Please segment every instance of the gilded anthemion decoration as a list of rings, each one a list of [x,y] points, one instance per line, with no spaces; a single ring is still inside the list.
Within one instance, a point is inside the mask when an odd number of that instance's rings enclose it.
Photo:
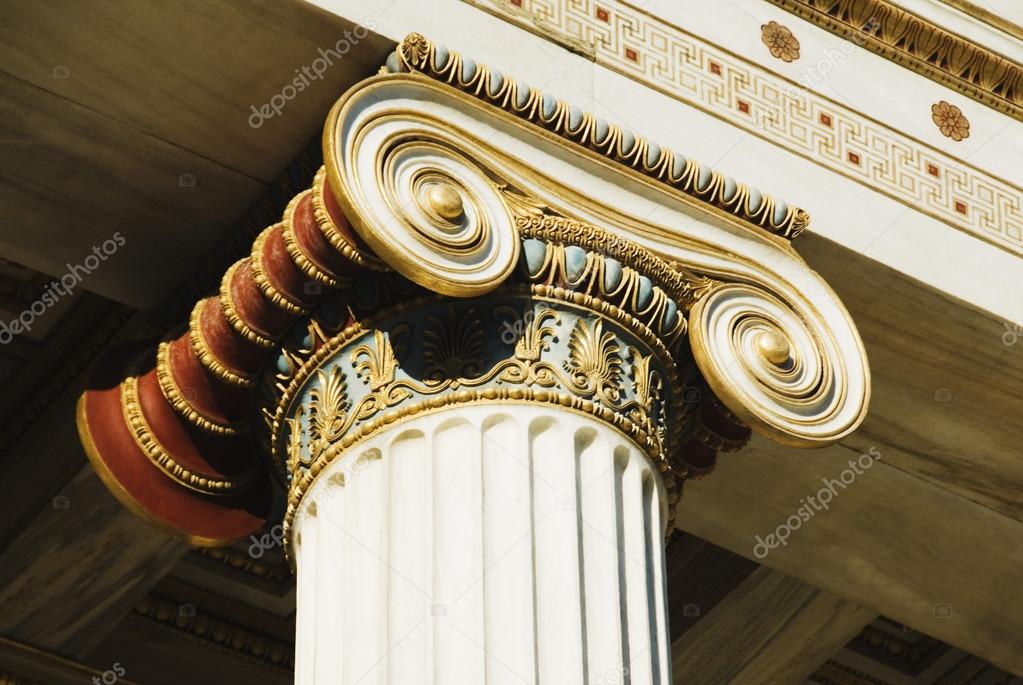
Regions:
[[[672,409],[664,405],[662,388],[675,367],[665,349],[631,334],[621,322],[590,317],[586,310],[521,288],[512,288],[481,301],[450,301],[427,296],[414,299],[415,309],[399,308],[330,354],[320,368],[307,376],[297,394],[299,413],[288,423],[290,435],[308,435],[307,441],[290,438],[288,459],[292,469],[332,458],[337,451],[355,442],[358,435],[350,431],[391,410],[407,408],[404,413],[416,413],[443,405],[490,399],[503,399],[557,403],[600,415],[629,433],[654,456],[661,454],[669,438],[667,416]],[[327,340],[324,350],[334,347]]]

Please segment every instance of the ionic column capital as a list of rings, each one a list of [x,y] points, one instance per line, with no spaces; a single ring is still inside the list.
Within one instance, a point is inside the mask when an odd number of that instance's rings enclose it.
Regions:
[[[871,389],[867,361],[857,331],[837,296],[799,256],[790,242],[809,226],[806,212],[414,34],[401,43],[382,74],[355,85],[333,107],[323,133],[324,168],[275,223],[256,237],[251,254],[226,270],[219,292],[196,303],[186,330],[173,332],[157,345],[121,350],[101,362],[79,404],[79,427],[87,453],[115,493],[139,512],[201,544],[221,544],[252,531],[270,515],[274,484],[290,491],[293,508],[310,481],[336,454],[400,420],[444,407],[487,401],[531,402],[595,417],[631,440],[672,477],[710,471],[717,452],[742,448],[751,428],[788,445],[811,447],[837,441],[860,425]],[[270,451],[276,470],[253,469],[253,441]]]
[[[517,263],[531,259],[530,251],[544,252],[536,241],[626,264],[663,293],[685,321],[668,336],[685,336],[687,344],[671,353],[697,366],[692,385],[711,391],[711,404],[723,407],[689,434],[706,435],[706,424],[725,423],[714,442],[723,447],[735,441],[727,424],[743,423],[785,444],[803,447],[825,446],[852,432],[863,419],[870,398],[869,370],[863,346],[851,318],[830,288],[798,255],[789,243],[810,224],[806,212],[464,57],[413,33],[401,43],[387,65],[390,73],[365,82],[338,100],[324,129],[325,164],[330,185],[357,232],[387,264],[418,285],[443,295],[476,297],[509,282]],[[688,462],[696,468],[709,466],[713,455],[698,454]]]

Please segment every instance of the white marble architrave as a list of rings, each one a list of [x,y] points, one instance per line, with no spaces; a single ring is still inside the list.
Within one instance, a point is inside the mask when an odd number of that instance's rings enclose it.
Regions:
[[[409,418],[357,445],[323,469],[300,505],[292,540],[298,574],[296,681],[299,685],[411,683],[631,683],[638,685],[670,682],[664,566],[665,497],[662,479],[646,455],[623,435],[588,415],[512,403],[488,402]]]

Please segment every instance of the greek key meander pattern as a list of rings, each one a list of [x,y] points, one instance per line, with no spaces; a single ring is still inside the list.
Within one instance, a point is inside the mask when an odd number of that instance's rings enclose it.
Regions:
[[[894,199],[1008,251],[1023,255],[1023,189],[983,172],[828,99],[766,71],[671,24],[617,0],[520,0],[519,5],[507,0],[463,0],[520,27],[537,32],[575,50],[583,46],[596,62],[686,103],[690,104]]]

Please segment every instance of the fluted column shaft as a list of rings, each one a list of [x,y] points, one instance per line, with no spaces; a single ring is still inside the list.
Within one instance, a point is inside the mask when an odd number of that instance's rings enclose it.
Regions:
[[[294,527],[293,546],[298,572],[297,684],[524,683],[669,683],[663,562],[664,485],[646,455],[621,433],[588,415],[511,403],[489,402],[412,417],[358,444],[323,469],[303,499]]]

